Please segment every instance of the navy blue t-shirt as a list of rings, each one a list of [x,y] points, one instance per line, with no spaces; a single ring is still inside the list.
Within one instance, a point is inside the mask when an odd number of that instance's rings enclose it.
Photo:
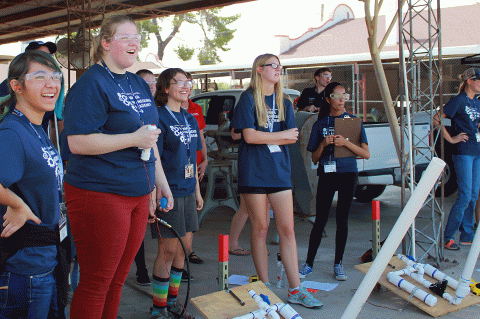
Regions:
[[[318,119],[313,125],[307,148],[308,151],[313,152],[318,148],[326,136],[335,134],[335,118],[356,118],[353,115],[346,112],[339,116],[333,117],[329,115]],[[323,149],[321,156],[319,160],[319,165],[317,171],[317,176],[324,172],[324,165],[331,161],[335,161],[337,173],[358,172],[356,160],[356,157],[352,157],[334,158],[334,145],[329,145]],[[360,143],[368,143],[363,123],[361,123],[361,128]]]
[[[41,226],[48,227],[53,230],[58,225],[60,213],[59,200],[59,194],[63,177],[62,160],[40,125],[31,124],[25,116],[9,113],[0,125],[0,162],[3,167],[0,171],[0,183],[20,197],[28,206],[31,210],[42,222]],[[56,246],[46,246],[44,247],[27,247],[20,250],[7,261],[6,270],[19,274],[32,275],[44,273],[53,269],[56,264]],[[2,218],[6,211],[6,206],[0,205],[0,210]]]
[[[467,133],[469,139],[465,142],[460,142],[456,144],[456,150],[454,155],[480,155],[480,144],[476,138],[476,133],[479,132],[478,126],[480,119],[480,102],[477,98],[470,99],[464,91],[450,100],[444,107],[444,114],[451,119],[452,129],[450,133],[452,137],[453,137],[463,132]]]
[[[172,192],[173,197],[185,197],[195,192],[196,184],[196,152],[202,149],[199,129],[197,121],[193,116],[183,109],[178,112],[171,111],[175,118],[174,119],[165,106],[158,107],[159,127],[162,131],[157,142],[163,168],[170,188]],[[185,166],[189,164],[193,164],[194,174],[192,178],[185,178]],[[186,120],[188,124],[188,129],[185,122]],[[191,154],[189,159],[187,154]]]
[[[7,82],[7,79],[6,79],[0,83],[0,97],[3,97],[9,95],[10,93]]]
[[[158,127],[158,116],[151,92],[146,82],[138,76],[129,72],[125,74],[111,74],[101,65],[95,64],[86,71],[77,81],[68,92],[65,105],[65,135],[83,135],[95,133],[112,134],[132,133],[139,129],[143,124],[154,124]],[[141,157],[141,150],[134,147],[99,155],[85,155],[71,154],[65,178],[65,182],[75,187],[87,190],[118,194],[128,196],[142,196],[150,193],[154,186],[155,160],[152,150],[150,160],[145,163],[148,173],[148,177]]]
[[[286,145],[279,145],[281,151],[272,153],[267,145],[263,144],[249,144],[242,140],[238,152],[238,180],[239,186],[256,187],[291,187],[291,171],[289,153],[288,149]],[[254,99],[252,90],[246,90],[241,95],[238,103],[234,110],[233,121],[233,128],[240,130],[252,128],[258,131],[270,132],[269,128],[259,126],[257,119]],[[272,132],[277,132],[287,130],[296,127],[294,117],[293,107],[291,103],[288,99],[284,99],[285,120],[280,122],[278,114],[278,107],[275,107],[275,112],[272,117],[273,95],[265,97],[266,104],[270,107],[268,114],[270,118],[273,118],[273,128]]]

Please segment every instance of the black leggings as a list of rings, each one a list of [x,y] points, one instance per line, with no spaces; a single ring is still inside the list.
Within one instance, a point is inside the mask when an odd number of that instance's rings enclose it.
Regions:
[[[345,249],[348,233],[348,217],[358,178],[358,173],[324,173],[319,176],[317,191],[316,208],[316,218],[310,235],[309,246],[306,263],[312,266],[319,246],[321,242],[323,232],[326,225],[335,192],[338,191],[338,196],[336,212],[336,222],[337,228],[336,233],[335,256],[334,264],[341,263]]]

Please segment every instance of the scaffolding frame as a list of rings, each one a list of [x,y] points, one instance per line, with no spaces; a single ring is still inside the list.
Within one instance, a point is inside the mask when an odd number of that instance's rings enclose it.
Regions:
[[[432,0],[406,0],[406,13],[402,12],[403,0],[398,0],[399,14],[399,37],[400,63],[399,67],[400,87],[399,105],[401,109],[402,150],[406,153],[402,157],[401,169],[402,173],[402,186],[401,199],[403,208],[406,202],[405,192],[408,187],[412,192],[417,179],[415,175],[416,164],[422,159],[431,160],[434,156],[444,159],[443,148],[443,136],[441,128],[443,121],[436,127],[433,122],[433,118],[437,111],[437,105],[442,113],[443,111],[442,68],[441,37],[440,0],[437,0],[437,9],[432,8]],[[437,198],[435,194],[435,187],[430,193],[402,245],[402,251],[413,256],[416,260],[421,261],[427,258],[433,259],[439,269],[443,259],[444,189],[444,172],[441,178],[441,196]],[[429,117],[430,135],[423,137],[415,134],[415,125],[420,117],[425,118],[425,114]],[[436,143],[440,143],[440,154],[437,154],[435,147]],[[428,35],[425,39],[425,32],[421,33],[422,28],[428,28]],[[415,257],[417,247],[423,252]],[[437,60],[434,59],[435,52],[438,56]]]

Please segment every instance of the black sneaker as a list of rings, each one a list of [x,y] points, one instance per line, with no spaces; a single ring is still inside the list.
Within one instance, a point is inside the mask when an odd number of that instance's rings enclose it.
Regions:
[[[182,274],[182,276],[181,281],[183,282],[187,282],[188,280],[188,274],[187,270],[183,269]],[[190,280],[193,281],[193,276],[190,276]]]
[[[137,273],[136,278],[136,283],[141,286],[150,286],[151,284],[150,277],[149,279],[148,273],[147,271],[143,271],[139,273]]]

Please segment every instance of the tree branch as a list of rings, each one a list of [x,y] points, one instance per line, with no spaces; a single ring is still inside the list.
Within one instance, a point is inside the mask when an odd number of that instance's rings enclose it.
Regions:
[[[391,22],[389,27],[380,45],[379,46],[379,51],[381,51],[386,42],[387,39],[399,17],[399,11],[397,8],[397,11],[394,17]],[[404,4],[405,4],[406,0],[402,0],[402,8]]]

